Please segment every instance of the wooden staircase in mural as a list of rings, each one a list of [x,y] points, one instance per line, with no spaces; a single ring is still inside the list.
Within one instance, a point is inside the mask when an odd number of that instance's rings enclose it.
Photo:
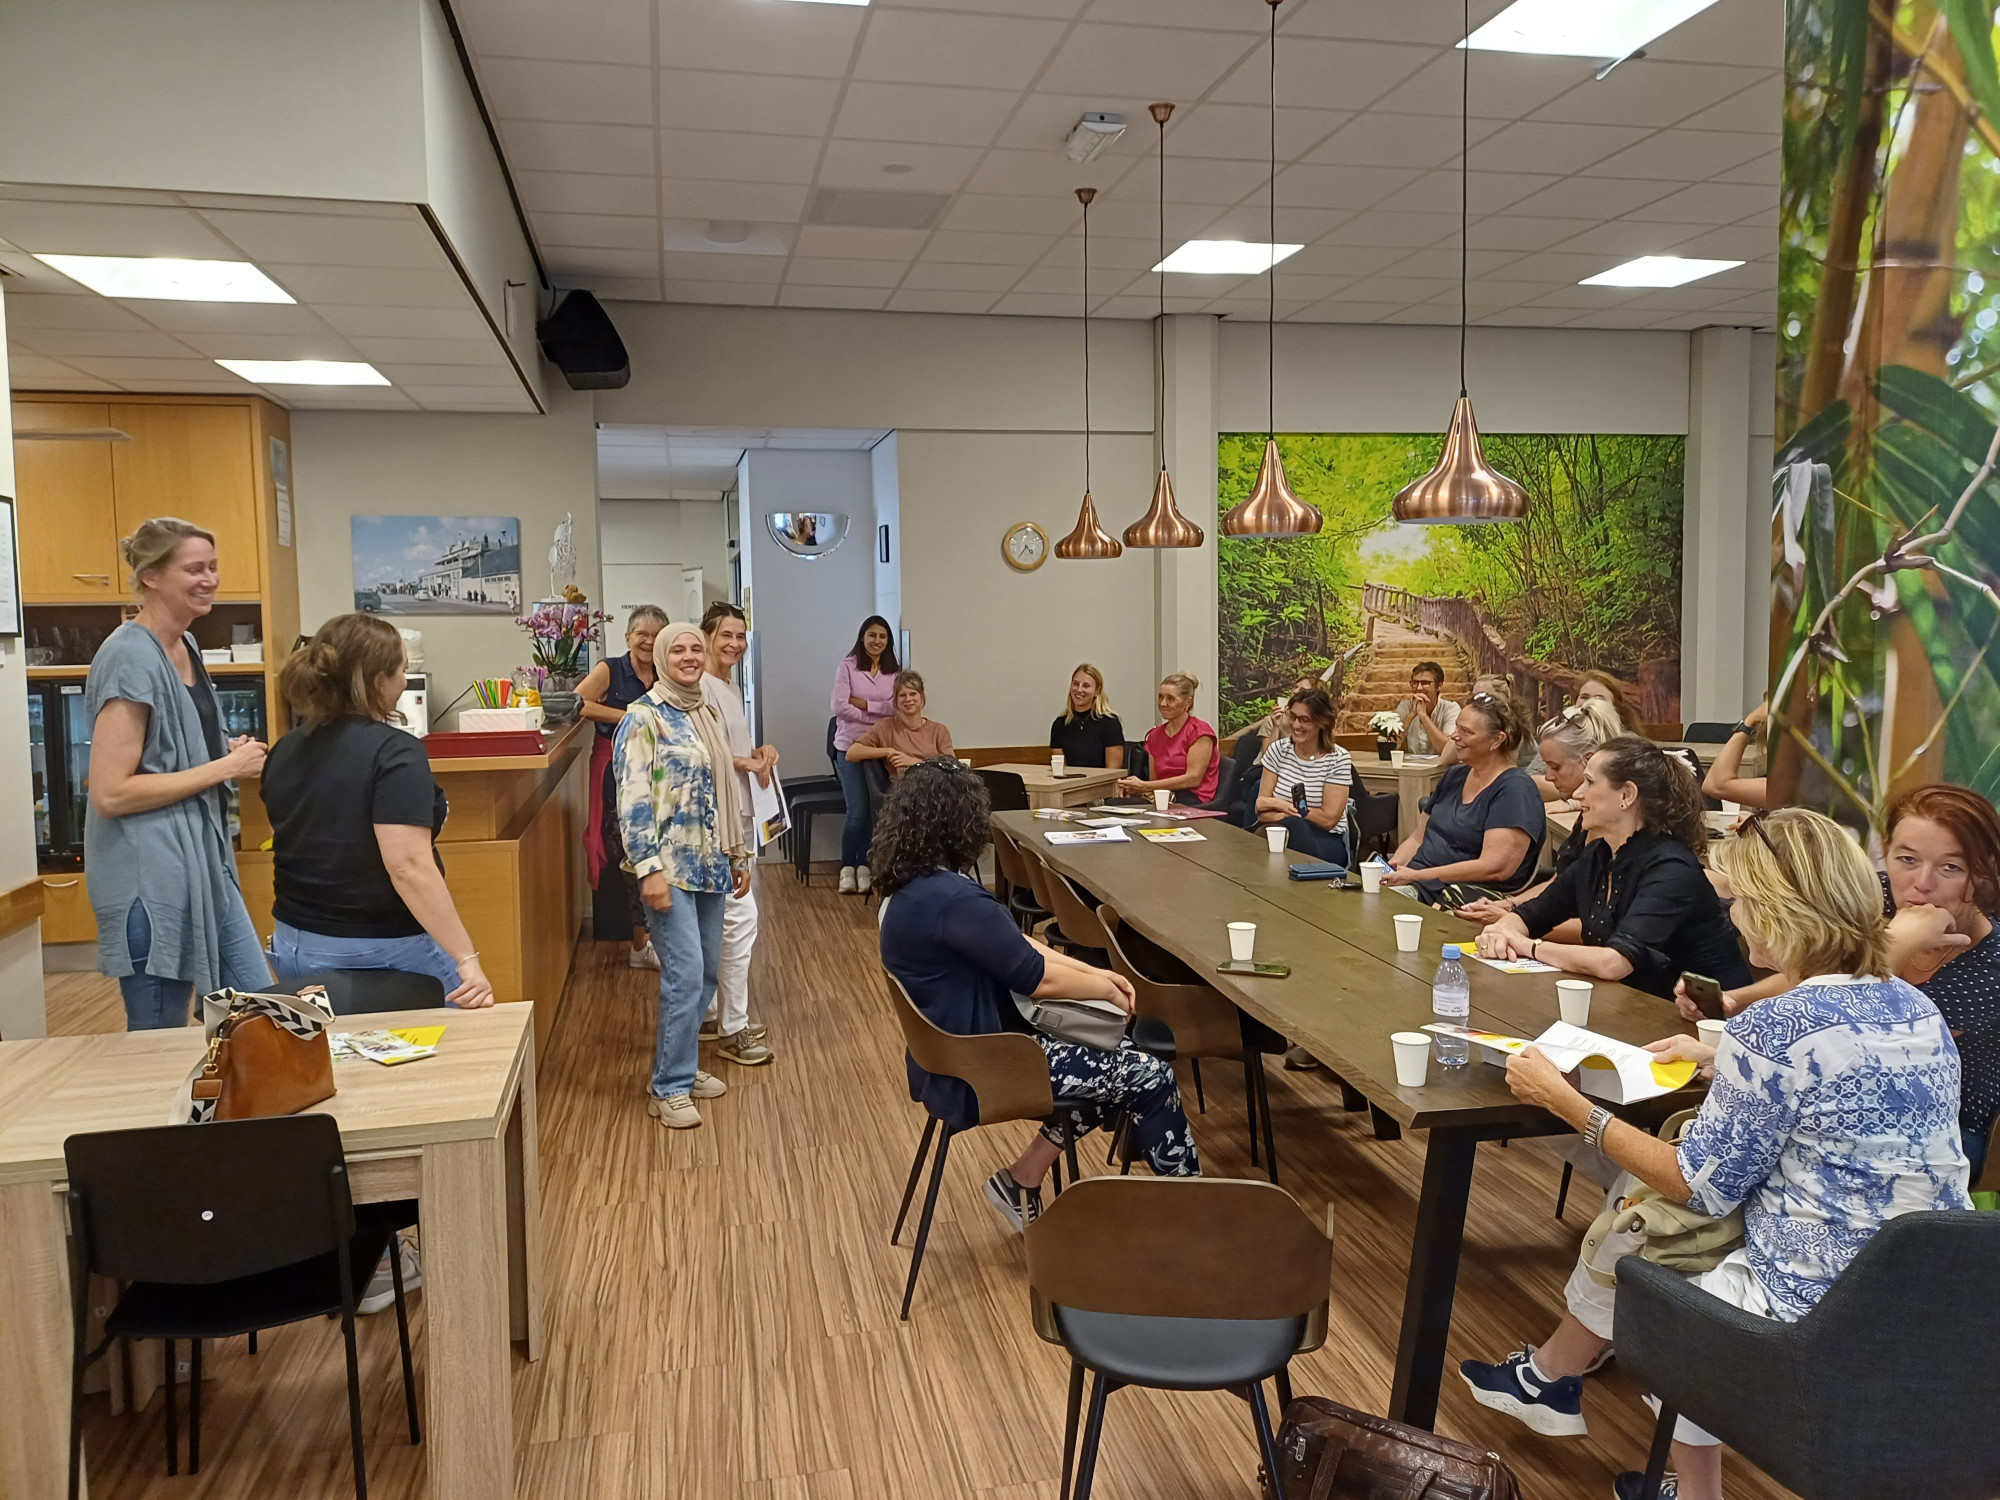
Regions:
[[[1383,710],[1393,710],[1409,693],[1409,675],[1419,661],[1436,661],[1445,671],[1442,697],[1462,703],[1469,695],[1472,674],[1455,643],[1410,629],[1395,620],[1376,615],[1373,619],[1373,643],[1362,671],[1343,696],[1335,731],[1345,733],[1366,732],[1370,715]]]

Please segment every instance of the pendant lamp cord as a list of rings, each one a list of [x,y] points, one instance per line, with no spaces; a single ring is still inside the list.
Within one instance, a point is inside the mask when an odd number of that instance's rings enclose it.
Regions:
[[[1164,360],[1165,271],[1157,272],[1159,309],[1155,330],[1156,404],[1156,431],[1158,435],[1160,466],[1163,472],[1167,468],[1164,429],[1164,389],[1165,383]],[[1166,120],[1157,116],[1159,145],[1158,263],[1163,266],[1165,261],[1165,157],[1164,136]]]
[[[1459,353],[1460,398],[1467,397],[1466,366],[1466,348],[1468,313],[1467,291],[1469,268],[1468,252],[1469,196],[1469,73],[1470,47],[1469,0],[1464,0],[1464,38],[1462,45],[1461,180],[1461,319]]]
[[[1086,496],[1091,492],[1091,368],[1089,282],[1089,230],[1088,226],[1089,200],[1084,200],[1083,205],[1082,235],[1083,247],[1083,351],[1085,438]]]
[[[1276,37],[1278,0],[1268,0],[1270,12],[1270,191],[1267,252],[1271,258],[1267,271],[1267,404],[1268,436],[1275,441],[1275,275],[1276,253],[1275,227],[1276,113],[1277,106],[1276,83]]]

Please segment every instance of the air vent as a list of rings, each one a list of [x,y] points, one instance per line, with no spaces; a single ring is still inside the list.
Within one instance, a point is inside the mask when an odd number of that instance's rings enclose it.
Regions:
[[[822,188],[813,197],[808,222],[818,225],[913,230],[931,229],[951,199],[949,194],[927,192],[834,188]]]

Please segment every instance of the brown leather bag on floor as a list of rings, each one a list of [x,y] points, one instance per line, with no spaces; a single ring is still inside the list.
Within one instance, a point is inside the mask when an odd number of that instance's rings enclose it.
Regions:
[[[1279,1468],[1276,1486],[1266,1485],[1266,1495],[1277,1500],[1518,1500],[1519,1492],[1513,1472],[1495,1454],[1436,1434],[1351,1409],[1321,1397],[1298,1397],[1286,1408],[1276,1445]]]

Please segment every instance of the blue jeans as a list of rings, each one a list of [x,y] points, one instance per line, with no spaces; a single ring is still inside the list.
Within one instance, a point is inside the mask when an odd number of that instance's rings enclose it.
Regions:
[[[289,981],[335,969],[385,969],[433,976],[443,984],[447,996],[461,986],[456,964],[435,940],[426,933],[401,937],[344,937],[309,933],[279,921],[274,928],[272,949],[278,976]]]
[[[694,1084],[698,1061],[698,1033],[701,1016],[715,999],[719,973],[726,892],[697,892],[674,887],[671,905],[666,911],[646,907],[648,929],[661,962],[651,1092],[658,1099],[688,1093]]]
[[[134,973],[118,979],[129,1031],[183,1027],[188,1024],[194,981],[146,972],[152,945],[152,925],[143,900],[134,900],[127,911],[126,938]],[[256,988],[270,982],[270,969],[261,950],[249,945],[254,942],[254,932],[246,921],[239,926],[250,942],[232,942],[235,932],[227,922],[223,926],[222,983],[239,988]]]
[[[842,826],[840,863],[844,867],[865,865],[868,861],[873,829],[873,819],[865,763],[850,762],[842,751],[835,760],[836,772],[845,802],[845,818]]]

